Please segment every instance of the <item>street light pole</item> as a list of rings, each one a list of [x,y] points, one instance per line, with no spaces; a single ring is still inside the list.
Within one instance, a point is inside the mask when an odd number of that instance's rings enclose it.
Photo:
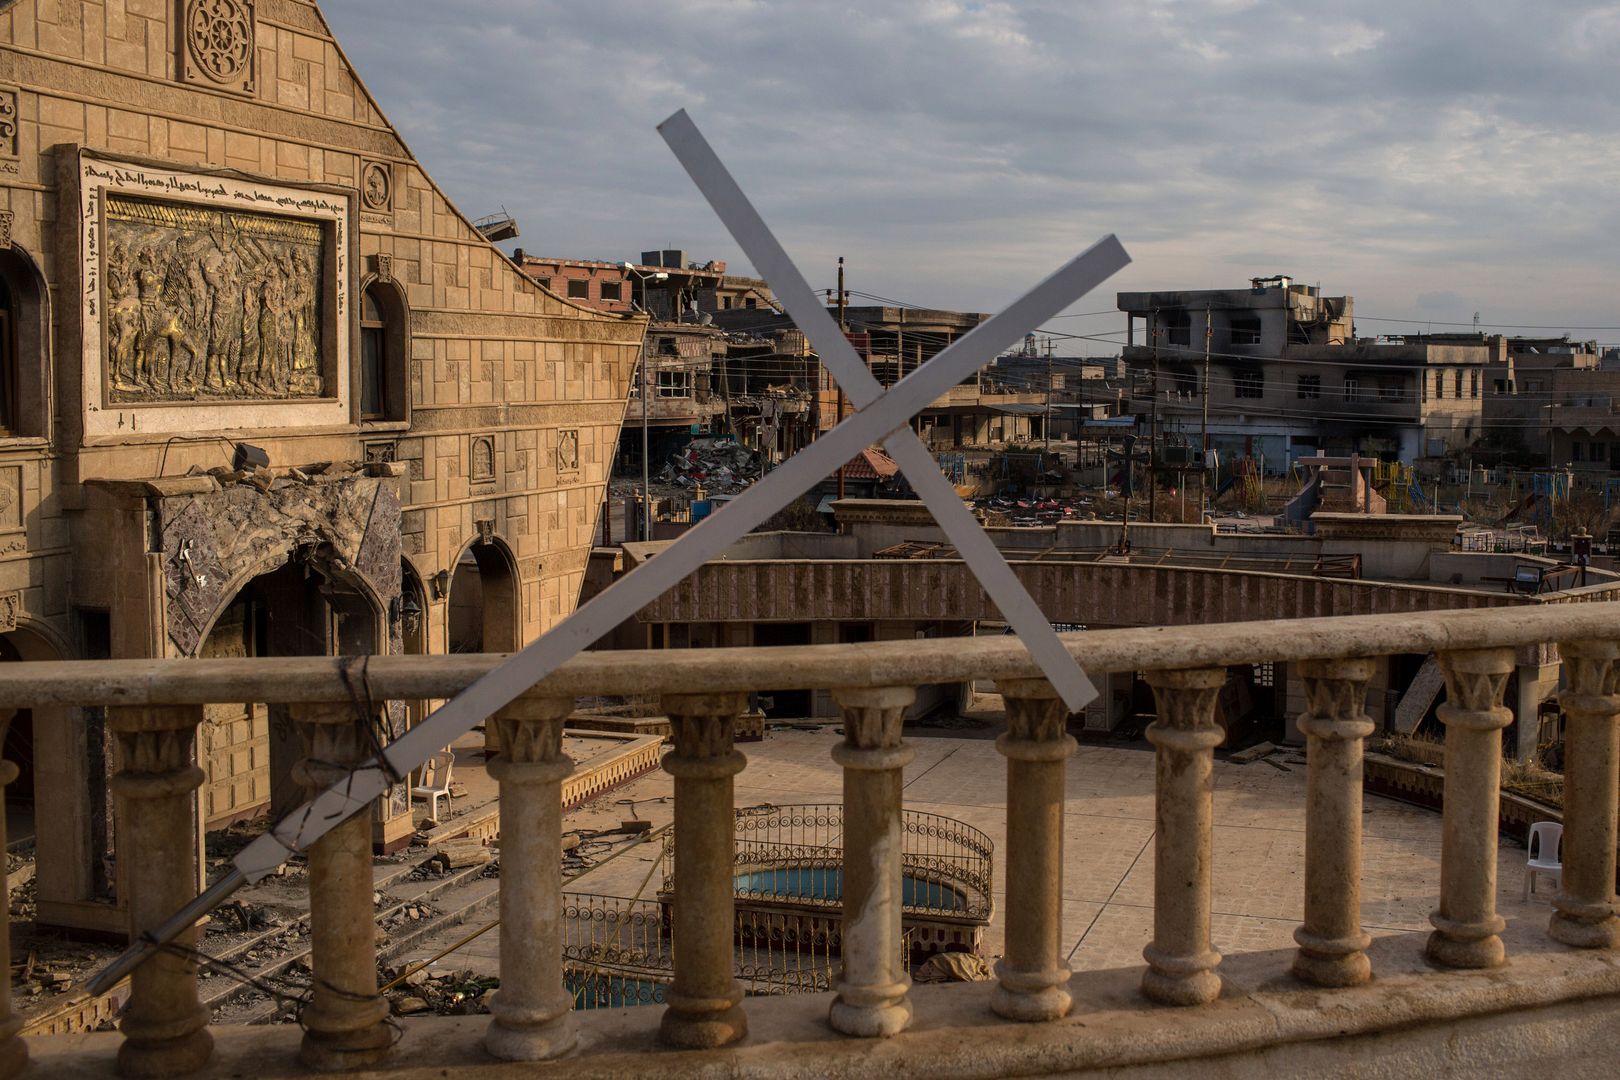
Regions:
[[[650,430],[649,419],[650,401],[648,391],[648,354],[646,337],[644,333],[639,364],[641,420],[641,449],[642,481],[640,510],[641,524],[640,535],[644,543],[651,540],[651,524],[652,512],[650,500]]]

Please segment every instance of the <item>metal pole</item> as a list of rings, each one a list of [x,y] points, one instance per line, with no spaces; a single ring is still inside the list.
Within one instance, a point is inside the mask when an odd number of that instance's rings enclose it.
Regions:
[[[1210,308],[1206,306],[1205,346],[1202,388],[1202,409],[1200,479],[1200,496],[1201,522],[1208,509],[1208,489],[1209,485],[1208,462],[1210,445],[1209,438],[1209,399],[1212,326]]]
[[[846,310],[847,304],[847,295],[845,291],[844,258],[839,255],[837,269],[837,304],[839,329],[847,334]],[[845,468],[842,462],[838,467],[836,477],[836,496],[839,501],[845,498]],[[844,389],[841,382],[837,387],[835,424],[842,422],[844,409]]]
[[[644,334],[641,351],[640,374],[642,422],[642,498],[641,515],[642,521],[641,538],[644,542],[651,540],[652,510],[650,500],[650,453],[649,416],[650,404],[648,386],[648,353]]]
[[[1047,356],[1046,395],[1046,409],[1044,425],[1045,445],[1045,451],[1050,454],[1051,444],[1051,433],[1053,409],[1053,340],[1049,337],[1046,342]]]
[[[1149,521],[1156,522],[1156,464],[1158,436],[1159,355],[1158,350],[1159,329],[1156,310],[1152,320],[1151,336],[1152,358],[1150,425],[1148,455]]]

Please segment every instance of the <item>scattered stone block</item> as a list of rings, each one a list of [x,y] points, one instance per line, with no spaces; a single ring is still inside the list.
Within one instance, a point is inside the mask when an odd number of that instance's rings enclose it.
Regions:
[[[1268,741],[1229,755],[1229,759],[1232,763],[1245,764],[1262,759],[1278,750],[1277,746]]]

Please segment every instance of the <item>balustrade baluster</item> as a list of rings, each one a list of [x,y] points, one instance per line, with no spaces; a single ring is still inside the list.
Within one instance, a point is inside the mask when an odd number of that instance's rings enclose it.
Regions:
[[[837,1031],[860,1037],[891,1036],[906,1029],[913,1012],[907,994],[911,981],[901,966],[903,879],[902,791],[904,766],[914,757],[914,750],[902,744],[901,732],[905,711],[917,698],[914,687],[843,689],[833,693],[845,719],[845,741],[832,749],[832,758],[843,767],[844,807],[842,968],[828,1020]]]
[[[1007,1019],[1032,1022],[1056,1019],[1067,1015],[1073,1003],[1067,987],[1071,973],[1062,950],[1062,913],[1065,764],[1078,745],[1066,730],[1068,710],[1045,679],[1003,679],[996,684],[1005,701],[1009,729],[997,739],[997,748],[1007,759],[1007,887],[1006,942],[1003,956],[996,966],[998,985],[992,994],[991,1008]]]
[[[1299,665],[1309,705],[1298,726],[1308,739],[1304,922],[1293,934],[1300,947],[1292,968],[1297,977],[1321,987],[1357,986],[1370,978],[1370,963],[1365,951],[1371,940],[1361,927],[1359,918],[1362,834],[1362,773],[1364,740],[1375,728],[1364,708],[1367,686],[1376,666],[1374,659],[1308,660]]]
[[[26,1045],[19,1036],[23,1020],[12,1016],[11,997],[9,991],[0,995],[0,1078],[8,1080],[19,1075],[29,1062]],[[5,812],[5,790],[19,775],[19,767],[11,761],[0,761],[0,843],[9,842]],[[10,972],[9,880],[3,908],[0,908],[0,971]],[[5,733],[15,715],[15,710],[0,708],[0,744],[3,744]]]
[[[1223,668],[1148,672],[1147,678],[1156,699],[1157,717],[1145,734],[1156,747],[1154,939],[1143,951],[1149,965],[1141,987],[1148,998],[1165,1004],[1188,1005],[1207,1003],[1219,997],[1222,980],[1213,970],[1222,958],[1210,945],[1212,828],[1213,822],[1213,750],[1225,737],[1215,720],[1216,700],[1227,676]]]
[[[735,719],[746,707],[746,695],[739,693],[665,694],[661,700],[672,726],[674,750],[664,757],[662,767],[674,777],[674,975],[660,1029],[661,1040],[680,1048],[714,1048],[742,1039],[747,1033],[746,1015],[741,1007],[742,991],[735,977],[734,916],[734,778],[747,761],[733,746]]]
[[[300,1056],[305,1066],[318,1071],[354,1070],[378,1063],[386,1056],[393,1042],[387,1002],[378,991],[376,975],[376,936],[370,815],[362,811],[329,831],[307,851],[311,932],[312,998],[300,1017],[305,1030]],[[294,704],[289,711],[304,741],[306,754],[294,773],[313,795],[341,779],[371,754],[356,707],[347,704]]]
[[[503,755],[488,765],[488,772],[498,780],[501,809],[500,986],[491,1005],[493,1017],[485,1037],[485,1046],[495,1057],[517,1061],[535,1061],[560,1055],[575,1045],[576,1033],[571,1013],[572,1000],[564,985],[562,960],[561,785],[575,765],[561,750],[563,725],[575,702],[568,697],[524,697],[499,711],[492,720]]]
[[[1580,948],[1620,948],[1620,920],[1616,914],[1616,868],[1617,812],[1620,798],[1620,642],[1600,641],[1560,643],[1565,668],[1568,688],[1559,700],[1567,716],[1564,763],[1564,821],[1561,883],[1548,933],[1557,941]]]
[[[196,729],[203,717],[202,706],[109,708],[107,721],[117,740],[120,761],[109,786],[121,803],[119,849],[132,936],[154,927],[195,897],[198,878],[195,794],[205,775],[195,762]],[[196,960],[183,954],[196,946],[196,930],[193,926],[174,938],[174,948],[154,955],[132,973],[130,998],[119,1025],[125,1037],[117,1055],[118,1072],[129,1077],[163,1077],[181,1075],[200,1069],[212,1055],[213,1039],[207,1028],[211,1013],[199,1000]]]
[[[1430,920],[1436,928],[1427,941],[1426,954],[1437,965],[1459,968],[1489,968],[1502,964],[1505,952],[1499,934],[1506,924],[1495,911],[1501,759],[1501,730],[1513,721],[1512,711],[1501,704],[1507,679],[1514,669],[1514,649],[1493,648],[1440,653],[1438,660],[1446,683],[1447,699],[1436,711],[1446,730],[1440,903]]]

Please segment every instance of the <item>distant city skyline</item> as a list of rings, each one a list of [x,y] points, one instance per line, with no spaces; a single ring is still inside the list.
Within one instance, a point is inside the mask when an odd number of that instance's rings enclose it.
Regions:
[[[675,108],[689,109],[817,288],[833,286],[837,256],[846,256],[850,289],[924,306],[993,312],[1101,234],[1118,233],[1136,262],[1080,304],[1046,329],[1103,338],[1068,342],[1064,352],[1106,352],[1123,339],[1124,315],[1113,311],[1115,291],[1231,287],[1278,272],[1354,297],[1360,334],[1470,329],[1477,310],[1483,329],[1620,342],[1614,202],[1608,189],[1620,160],[1620,106],[1603,90],[1620,36],[1620,8],[1576,3],[1538,10],[1532,26],[1517,3],[1367,2],[1351,14],[1335,6],[1222,0],[1134,3],[894,1],[864,7],[714,0],[579,5],[543,0],[490,0],[471,6],[411,0],[329,0],[322,8],[379,105],[458,206],[473,218],[506,207],[524,230],[514,246],[551,256],[621,260],[660,246],[750,269],[653,130]]]

